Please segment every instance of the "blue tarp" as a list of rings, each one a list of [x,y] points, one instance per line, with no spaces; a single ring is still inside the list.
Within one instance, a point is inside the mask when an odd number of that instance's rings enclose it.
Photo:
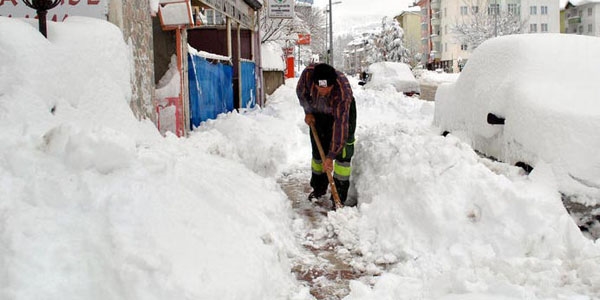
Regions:
[[[241,108],[253,108],[256,104],[256,91],[255,68],[255,63],[252,62],[242,61],[241,66],[242,93]]]
[[[190,101],[190,120],[192,128],[199,126],[200,123],[209,119],[216,119],[218,114],[228,112],[233,110],[233,89],[232,85],[233,71],[233,67],[220,63],[214,64],[199,56],[188,54],[188,70]]]

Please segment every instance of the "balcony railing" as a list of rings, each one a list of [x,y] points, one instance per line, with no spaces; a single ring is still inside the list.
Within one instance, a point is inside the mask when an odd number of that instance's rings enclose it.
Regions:
[[[576,16],[568,18],[568,24],[580,24],[581,22],[581,17],[579,16]]]

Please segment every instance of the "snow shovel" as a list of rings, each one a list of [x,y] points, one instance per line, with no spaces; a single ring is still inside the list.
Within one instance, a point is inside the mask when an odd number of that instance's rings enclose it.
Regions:
[[[334,200],[334,204],[336,208],[342,208],[343,206],[340,200],[335,184],[332,174],[330,172],[326,172],[329,182],[332,196]],[[316,130],[314,124],[311,124],[310,127],[312,133],[318,148],[319,152],[322,162],[325,162],[326,157],[325,156],[321,143]]]

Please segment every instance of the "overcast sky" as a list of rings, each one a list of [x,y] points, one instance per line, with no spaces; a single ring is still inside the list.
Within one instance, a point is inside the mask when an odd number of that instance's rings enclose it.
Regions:
[[[413,3],[413,0],[373,0],[367,3],[363,0],[330,0],[333,2],[331,3],[342,2],[338,4],[333,4],[333,9],[334,31],[340,32],[348,28],[348,26],[355,27],[363,24],[367,24],[380,21],[385,16],[393,17],[404,10]],[[329,4],[329,0],[314,0],[314,5],[318,7],[323,7]],[[338,34],[334,32],[334,36]]]
[[[332,0],[333,3],[342,2],[338,4],[334,4],[334,14],[347,15],[362,15],[377,14],[382,15],[393,14],[401,11],[413,3],[413,0],[374,0],[370,2],[366,2],[363,0]],[[322,7],[328,4],[330,0],[314,0],[314,5]]]

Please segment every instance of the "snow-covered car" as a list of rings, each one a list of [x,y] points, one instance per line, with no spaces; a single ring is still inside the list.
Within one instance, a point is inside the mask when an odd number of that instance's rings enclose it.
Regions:
[[[365,88],[380,90],[392,85],[397,91],[409,96],[420,94],[420,89],[419,82],[417,81],[408,64],[397,62],[378,62],[369,65],[366,71],[367,80],[364,84]]]
[[[448,132],[468,143],[477,151],[507,163],[533,168],[548,166],[542,169],[551,170],[562,192],[591,191],[597,196],[600,186],[600,86],[597,81],[600,76],[600,38],[586,36],[559,34],[524,34],[501,37],[489,40],[480,45],[472,54],[465,68],[455,83],[441,85],[436,92],[434,123],[443,132]]]

